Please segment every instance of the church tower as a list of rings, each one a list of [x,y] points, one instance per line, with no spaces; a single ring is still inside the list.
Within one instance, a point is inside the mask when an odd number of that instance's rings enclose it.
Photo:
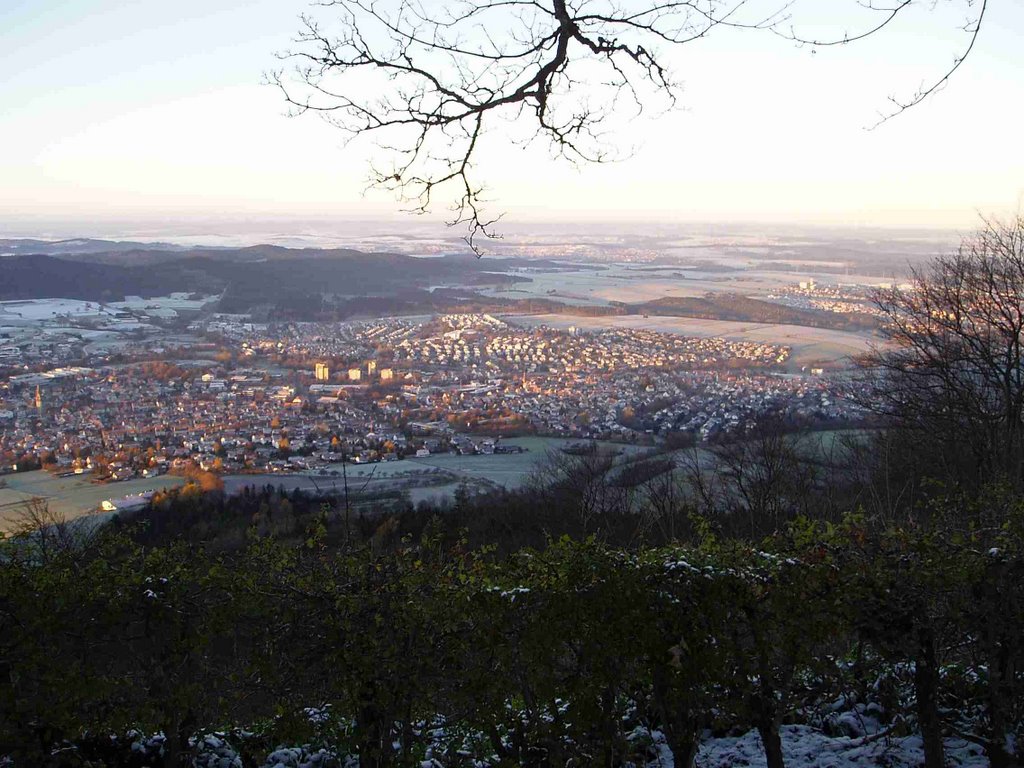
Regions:
[[[35,392],[34,404],[37,411],[41,416],[43,406],[40,387],[37,385]]]

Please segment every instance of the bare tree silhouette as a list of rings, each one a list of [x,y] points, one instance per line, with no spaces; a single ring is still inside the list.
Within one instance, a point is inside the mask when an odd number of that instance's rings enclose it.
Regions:
[[[488,214],[474,166],[485,130],[498,120],[529,127],[520,142],[546,141],[556,156],[577,163],[603,163],[620,155],[610,121],[675,106],[679,87],[666,62],[664,48],[692,43],[722,28],[761,30],[799,44],[822,47],[850,44],[880,33],[919,0],[897,0],[891,4],[856,0],[869,19],[864,29],[830,38],[802,37],[790,11],[794,0],[783,0],[758,14],[750,0],[455,0],[437,5],[415,0],[323,0],[319,16],[330,16],[337,24],[312,16],[303,17],[296,49],[281,55],[297,64],[292,74],[280,70],[270,75],[296,113],[317,112],[351,137],[370,134],[379,138],[382,159],[371,168],[370,185],[391,191],[415,213],[430,210],[442,188],[453,191],[450,224],[466,226],[465,242],[480,256],[482,238],[496,238],[498,216]],[[893,98],[883,121],[917,104],[941,88],[971,52],[987,8],[987,0],[953,0],[967,5],[970,20],[963,26],[967,41],[948,71],[907,98]]]
[[[936,259],[928,269],[913,271],[910,288],[896,286],[878,291],[875,301],[886,317],[891,347],[877,350],[863,361],[874,385],[868,391],[864,402],[882,410],[916,445],[916,451],[930,456],[929,460],[947,479],[971,485],[1002,477],[1016,488],[1024,487],[1024,216],[1005,222],[989,221],[954,254]]]

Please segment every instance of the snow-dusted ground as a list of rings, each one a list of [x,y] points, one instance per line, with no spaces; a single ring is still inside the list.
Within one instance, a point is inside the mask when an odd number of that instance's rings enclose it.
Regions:
[[[352,754],[354,721],[335,715],[329,704],[304,710],[313,731],[311,744],[280,743],[271,747],[256,732],[241,728],[196,733],[190,740],[192,768],[242,768],[241,751],[246,750],[262,768],[359,768],[359,758]],[[780,731],[786,768],[917,768],[925,763],[920,735],[897,735],[883,729],[873,715],[856,708],[846,709],[830,720],[831,726],[855,735],[834,737],[809,725],[784,725]],[[491,750],[488,737],[455,724],[450,728],[440,717],[432,723],[418,723],[413,731],[424,740],[419,768],[495,768],[501,761]],[[731,736],[716,736],[705,732],[696,760],[696,768],[766,768],[767,763],[757,730]],[[621,768],[677,768],[663,734],[638,723],[627,737],[637,762],[624,764]],[[162,757],[167,742],[162,732],[149,735],[132,730],[121,737],[109,736],[112,742],[121,744],[145,765]],[[945,742],[946,768],[988,768],[989,762],[979,745],[948,737]],[[13,764],[0,753],[0,768],[14,768]],[[75,751],[77,747],[64,744],[61,751]]]
[[[98,302],[90,302],[72,299],[50,298],[48,299],[16,300],[0,302],[0,316],[5,322],[16,319],[24,321],[38,322],[53,320],[59,317],[79,318],[90,317],[113,316],[115,311]]]
[[[917,735],[890,739],[869,737],[853,738],[828,736],[808,726],[790,725],[782,728],[783,751],[787,768],[909,768],[923,765],[922,741]],[[766,762],[760,737],[755,730],[738,737],[708,739],[702,746],[697,759],[698,768],[731,768],[735,766],[764,767]],[[956,739],[951,739],[946,742],[947,767],[952,768],[982,768],[990,765],[979,746]],[[669,755],[669,761],[649,763],[648,768],[674,768]]]
[[[783,727],[782,738],[786,768],[915,768],[923,764],[922,742],[917,735],[889,739],[882,737],[830,737],[809,726],[791,725]],[[762,768],[766,763],[760,738],[755,730],[738,737],[705,738],[697,758],[697,768]],[[279,746],[266,756],[262,768],[323,768],[327,766],[359,767],[358,758],[321,747],[306,745],[301,747]],[[193,763],[197,768],[241,768],[241,761],[229,734],[218,733],[196,738],[193,742],[197,748]],[[954,738],[946,741],[947,768],[986,768],[989,764],[979,747]],[[676,768],[673,759],[659,732],[645,733],[654,756],[643,768]],[[142,738],[137,735],[132,752],[155,755],[160,753],[163,742],[162,736]],[[421,768],[447,768],[440,759],[433,757],[421,762]],[[478,762],[481,768],[488,766],[488,762]]]

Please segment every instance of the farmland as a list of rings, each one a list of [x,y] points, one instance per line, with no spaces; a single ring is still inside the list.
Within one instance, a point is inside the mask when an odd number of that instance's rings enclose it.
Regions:
[[[812,271],[790,271],[758,268],[747,265],[724,271],[694,269],[676,266],[639,267],[627,264],[612,264],[599,271],[591,269],[568,269],[555,272],[529,272],[530,283],[518,283],[510,287],[482,289],[478,293],[509,298],[549,298],[573,305],[601,306],[614,302],[639,303],[666,297],[695,297],[710,293],[733,293],[760,297],[802,279],[812,279],[825,283],[881,285],[892,281],[878,275],[844,274],[813,271],[814,264],[806,267]]]
[[[381,493],[397,490],[407,490],[413,503],[426,499],[449,498],[462,483],[477,489],[499,487],[513,490],[523,487],[548,458],[550,453],[581,442],[577,440],[536,437],[503,439],[502,445],[523,447],[523,452],[491,455],[465,455],[441,454],[364,466],[355,465],[347,467],[347,478],[350,491],[361,493]],[[247,485],[267,485],[282,486],[287,490],[324,491],[341,492],[345,486],[342,471],[340,465],[328,472],[281,475],[234,475],[224,478],[227,492],[237,492]],[[601,442],[602,448],[629,454],[637,452],[637,447]]]
[[[51,511],[69,520],[92,514],[104,500],[115,499],[152,490],[179,486],[184,483],[183,478],[167,476],[104,484],[91,483],[86,476],[78,476],[62,478],[45,471],[38,471],[10,474],[2,477],[6,487],[0,487],[0,533],[6,531],[16,522],[25,502],[39,497],[46,501]]]

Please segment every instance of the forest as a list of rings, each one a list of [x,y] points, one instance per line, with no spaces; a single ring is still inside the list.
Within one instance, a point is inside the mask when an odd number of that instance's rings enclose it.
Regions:
[[[702,738],[757,730],[768,766],[783,766],[782,733],[799,726],[868,743],[920,734],[927,765],[940,766],[951,737],[972,745],[994,765],[1014,765],[1024,699],[1020,670],[1024,611],[1019,585],[1024,569],[1024,508],[1008,494],[992,492],[987,505],[1002,504],[999,527],[973,526],[964,501],[935,500],[931,522],[880,527],[853,513],[832,524],[800,517],[758,541],[719,535],[713,522],[693,513],[689,540],[655,547],[610,544],[600,531],[589,536],[549,535],[536,547],[471,546],[456,517],[420,516],[418,536],[402,531],[401,515],[329,534],[326,510],[307,509],[308,528],[282,540],[254,523],[242,547],[216,551],[183,538],[157,544],[143,523],[106,528],[83,549],[54,534],[5,548],[0,573],[0,656],[5,683],[0,689],[0,749],[17,765],[213,765],[208,734],[233,749],[231,765],[263,765],[281,744],[297,749],[295,765],[368,765],[374,766],[649,765],[667,748],[677,765],[693,765]],[[282,500],[258,505],[256,515],[284,514]]]

